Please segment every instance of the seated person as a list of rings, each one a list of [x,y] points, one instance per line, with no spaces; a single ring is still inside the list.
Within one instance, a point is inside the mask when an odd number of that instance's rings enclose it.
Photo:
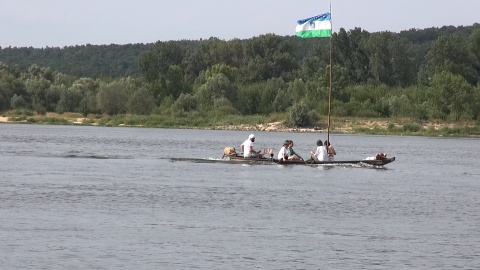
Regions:
[[[317,143],[317,148],[315,152],[311,151],[311,156],[313,160],[318,161],[326,161],[328,158],[327,154],[327,150],[323,144],[322,140],[318,140]]]
[[[334,157],[336,154],[336,152],[334,148],[327,139],[324,144],[327,150],[328,158],[328,160],[333,161],[334,161]]]
[[[287,160],[289,160],[290,154],[289,148],[290,144],[290,141],[288,140],[286,140],[283,145],[278,154],[278,160],[283,162]]]
[[[294,150],[294,148],[293,150],[294,142],[292,140],[288,140],[289,142],[290,143],[288,148],[289,152],[289,158],[287,159],[291,160],[298,159],[303,160],[303,158],[298,155]]]
[[[254,134],[250,134],[247,140],[244,141],[241,145],[241,150],[242,148],[244,158],[263,158],[263,155],[260,154],[261,151],[258,151],[258,152],[254,150],[253,145],[255,138]]]

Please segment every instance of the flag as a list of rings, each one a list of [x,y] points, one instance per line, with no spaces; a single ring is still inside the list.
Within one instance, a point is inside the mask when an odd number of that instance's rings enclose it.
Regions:
[[[299,20],[297,21],[296,32],[297,36],[302,38],[325,37],[330,37],[332,32],[331,19],[331,13],[325,13],[320,15],[305,19]]]

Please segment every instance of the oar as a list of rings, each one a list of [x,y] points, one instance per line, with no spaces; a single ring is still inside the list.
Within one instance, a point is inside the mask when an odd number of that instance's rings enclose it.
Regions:
[[[305,162],[305,164],[309,165],[308,164],[307,161],[306,161],[299,155],[295,152],[294,153],[295,155],[299,157],[299,158]]]

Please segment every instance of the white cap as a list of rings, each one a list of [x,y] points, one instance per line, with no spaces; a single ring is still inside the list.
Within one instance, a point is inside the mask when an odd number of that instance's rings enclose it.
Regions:
[[[250,139],[255,138],[254,134],[250,134],[248,138]]]

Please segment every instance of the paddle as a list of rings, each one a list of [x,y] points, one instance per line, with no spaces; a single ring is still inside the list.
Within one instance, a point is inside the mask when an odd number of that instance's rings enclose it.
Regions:
[[[302,157],[295,153],[295,155],[297,155],[300,159],[304,161],[306,165],[307,164],[308,166],[308,162],[302,158]]]
[[[303,158],[294,151],[293,150],[293,154],[297,156],[302,160],[306,163],[305,164],[309,165],[308,164],[308,162],[303,159]]]

